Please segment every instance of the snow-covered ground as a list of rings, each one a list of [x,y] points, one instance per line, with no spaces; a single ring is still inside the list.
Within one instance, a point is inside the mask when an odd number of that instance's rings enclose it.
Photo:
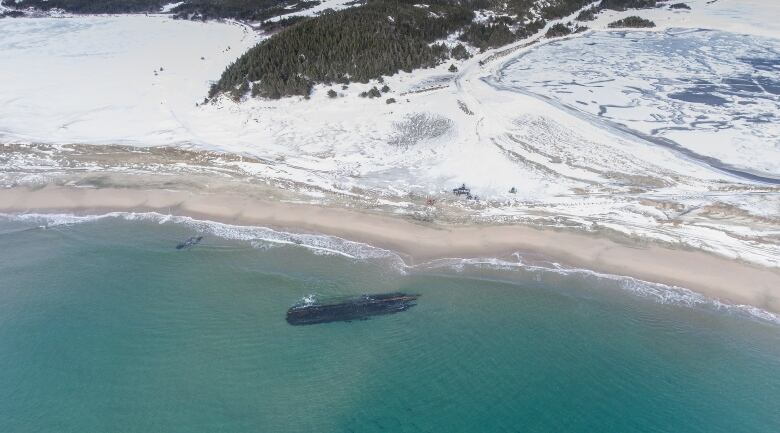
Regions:
[[[512,221],[625,233],[632,236],[692,246],[773,266],[780,266],[780,188],[751,180],[614,127],[587,113],[594,105],[616,105],[598,98],[620,96],[629,85],[648,90],[631,110],[619,110],[613,121],[652,119],[652,127],[675,127],[678,119],[701,114],[680,103],[661,98],[681,87],[686,74],[723,66],[727,76],[744,72],[735,68],[737,50],[718,60],[711,51],[699,50],[698,55],[714,64],[689,63],[681,53],[676,63],[658,64],[670,33],[639,34],[632,54],[622,37],[598,33],[579,35],[553,44],[525,46],[526,41],[455,63],[460,72],[448,72],[449,62],[437,68],[398,74],[379,83],[316,87],[310,99],[248,100],[238,103],[225,98],[209,104],[199,104],[225,65],[263,37],[238,24],[177,22],[159,15],[0,20],[0,143],[82,143],[106,145],[169,146],[217,150],[253,157],[245,160],[227,159],[213,163],[255,179],[285,181],[320,201],[328,191],[370,202],[396,204],[403,212],[423,208],[424,196],[438,199],[437,205],[483,221]],[[661,29],[713,27],[754,35],[725,38],[739,43],[740,52],[775,49],[780,32],[771,15],[778,7],[770,0],[719,0],[714,3],[691,1],[692,12],[663,9],[604,13],[588,26],[600,30],[613,20],[632,14],[651,17]],[[684,143],[697,151],[767,175],[777,175],[777,127],[770,123],[750,123],[747,118],[766,112],[777,118],[780,109],[764,99],[759,106],[746,105],[744,120],[734,119],[734,129],[743,128],[739,152],[706,153],[713,146],[697,147],[696,140]],[[605,73],[613,79],[606,92],[571,105],[565,99],[577,94],[551,93],[556,99],[547,103],[526,91],[545,91],[540,74],[561,82],[575,70],[596,69],[585,48],[604,56]],[[48,154],[35,161],[0,157],[10,171],[41,170],[61,162]],[[456,200],[448,190],[466,182],[481,201]],[[391,90],[378,99],[360,98],[358,93],[387,84]],[[735,110],[707,106],[707,115],[729,118]],[[501,86],[512,82],[531,84],[523,93]],[[552,48],[568,54],[567,59],[544,54]],[[536,59],[530,69],[517,67],[530,58]],[[340,96],[332,99],[325,94],[332,87]],[[642,67],[624,61],[630,57]],[[561,101],[575,109],[563,109]]]
[[[780,2],[773,0],[687,0],[681,2],[690,6],[692,10],[661,8],[620,11],[605,11],[599,14],[595,21],[583,23],[591,28],[598,29],[604,29],[608,23],[633,15],[637,15],[653,21],[656,25],[656,30],[663,30],[671,28],[715,29],[737,34],[746,34],[775,38],[780,35],[780,22],[777,18],[780,14]],[[679,2],[675,0],[666,2],[667,6]]]
[[[595,32],[571,40],[552,42],[529,52],[501,70],[503,85],[553,98],[571,107],[621,124],[650,135],[669,139],[692,151],[765,176],[780,176],[780,39],[713,31],[671,29],[663,32],[626,31],[622,32]],[[552,71],[546,59],[556,59],[556,66]]]
[[[258,35],[242,25],[176,20],[163,16],[92,16],[61,18],[29,18],[0,20],[0,141],[123,143],[158,145],[189,141],[188,113],[196,111],[195,104],[204,100],[210,80],[216,80],[227,65],[259,40]]]
[[[282,19],[300,16],[316,16],[327,10],[331,10],[335,11],[345,9],[360,4],[360,0],[323,0],[318,4],[310,8],[308,8],[297,11],[284,14],[270,18],[266,21],[277,21]]]

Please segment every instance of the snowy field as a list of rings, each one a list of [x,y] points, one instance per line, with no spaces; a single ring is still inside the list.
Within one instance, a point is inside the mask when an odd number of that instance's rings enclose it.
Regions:
[[[276,16],[268,19],[267,21],[277,21],[298,16],[316,16],[327,10],[337,11],[358,5],[360,1],[352,0],[324,0],[312,7],[289,13]]]
[[[698,154],[717,159],[723,163],[780,179],[780,49],[780,40],[750,35],[741,35],[718,31],[672,30],[661,32],[626,31],[612,32],[595,32],[576,39],[548,43],[519,58],[502,69],[500,83],[507,87],[550,97],[576,110],[581,110],[653,136],[669,139]],[[547,59],[556,59],[552,69]]]
[[[195,104],[202,101],[208,90],[209,82],[218,78],[225,66],[257,42],[259,37],[249,29],[236,24],[207,23],[173,20],[166,16],[92,16],[65,18],[0,19],[0,111],[0,142],[16,141],[74,143],[130,143],[144,145],[180,143],[189,136],[188,118],[179,115],[195,110]]]
[[[189,161],[110,167],[78,154],[80,144],[182,147],[193,150],[215,150],[243,157],[209,157],[209,170],[253,182],[283,185],[311,201],[351,199],[366,205],[390,206],[402,214],[432,214],[434,218],[463,221],[453,216],[488,222],[517,222],[623,234],[699,248],[771,266],[780,266],[780,189],[775,185],[753,181],[603,123],[606,119],[672,139],[697,152],[734,166],[775,177],[780,169],[776,117],[780,115],[773,88],[777,72],[739,59],[748,56],[770,60],[778,47],[777,20],[769,16],[779,8],[772,2],[757,0],[720,0],[714,3],[691,0],[692,12],[663,9],[605,13],[587,26],[602,31],[608,22],[634,13],[652,18],[660,27],[653,32],[611,33],[597,32],[524,48],[526,41],[455,63],[458,73],[448,72],[450,61],[436,68],[386,77],[384,83],[317,86],[310,99],[248,100],[237,103],[226,98],[203,105],[210,81],[218,78],[224,67],[264,36],[236,23],[200,23],[174,20],[161,16],[118,16],[0,20],[0,143],[34,144],[0,153],[0,183],[33,183],[72,171],[130,171],[187,172]],[[729,100],[721,106],[686,100],[685,91],[699,78],[717,83],[748,73],[764,88],[746,84],[714,85],[713,96]],[[450,191],[465,182],[481,200],[455,199]],[[660,60],[680,41],[697,48],[693,54],[675,53],[666,64]],[[391,90],[377,99],[359,98],[358,93],[387,84]],[[666,29],[707,27],[745,33],[671,31]],[[728,123],[728,130],[697,121],[697,115]],[[602,66],[605,82],[599,87],[591,77]],[[553,101],[545,102],[531,92],[548,92]],[[434,210],[425,206],[426,196],[438,200]],[[340,94],[335,100],[325,95],[331,87]],[[615,50],[613,58],[598,50]],[[734,149],[722,144],[737,139]],[[703,48],[716,42],[730,45]]]

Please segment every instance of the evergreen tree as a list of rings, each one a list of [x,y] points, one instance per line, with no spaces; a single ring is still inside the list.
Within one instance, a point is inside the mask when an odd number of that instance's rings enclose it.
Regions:
[[[566,25],[561,23],[557,23],[549,28],[545,35],[545,36],[549,38],[565,36],[571,34],[572,30]]]
[[[502,23],[498,24],[485,24],[477,23],[468,25],[460,37],[461,41],[467,42],[483,50],[500,46],[513,42],[517,36],[511,31],[507,25]]]
[[[654,22],[637,16],[630,16],[620,20],[618,20],[608,24],[608,28],[650,28],[655,27]]]
[[[471,56],[470,54],[465,47],[465,46],[459,43],[458,45],[457,45],[452,49],[450,54],[452,58],[459,60],[464,60],[470,58]]]

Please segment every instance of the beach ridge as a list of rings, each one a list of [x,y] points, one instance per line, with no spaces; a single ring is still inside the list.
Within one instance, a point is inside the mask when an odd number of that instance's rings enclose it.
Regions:
[[[43,188],[13,187],[0,190],[0,213],[69,213],[85,215],[113,212],[157,212],[238,225],[261,226],[293,232],[305,232],[334,236],[394,251],[411,264],[442,258],[505,257],[515,252],[537,254],[562,265],[605,273],[633,277],[642,280],[687,288],[728,303],[750,305],[780,314],[780,270],[728,258],[699,250],[675,248],[654,243],[640,243],[627,237],[619,240],[580,231],[545,229],[518,224],[510,225],[465,224],[461,225],[425,224],[394,216],[344,208],[251,199],[241,195],[222,192],[218,194],[156,189],[80,188],[50,185]]]

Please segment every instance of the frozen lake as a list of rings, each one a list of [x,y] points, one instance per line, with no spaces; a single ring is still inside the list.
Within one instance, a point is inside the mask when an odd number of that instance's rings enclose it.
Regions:
[[[656,138],[670,140],[687,150],[708,159],[761,176],[777,177],[780,167],[780,40],[718,31],[673,29],[662,32],[631,31],[613,32],[594,32],[581,37],[542,45],[504,66],[499,79],[501,87],[528,92],[555,100],[571,108],[627,127]]]

